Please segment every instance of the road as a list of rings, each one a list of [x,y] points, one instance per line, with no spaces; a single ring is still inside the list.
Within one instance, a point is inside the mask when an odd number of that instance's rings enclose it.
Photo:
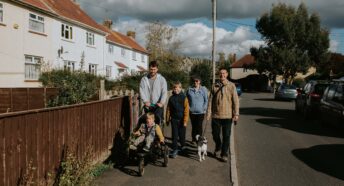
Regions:
[[[260,185],[314,185],[344,185],[344,130],[340,130],[332,127],[322,127],[317,120],[310,121],[306,121],[299,116],[294,111],[294,102],[288,101],[277,101],[273,100],[273,94],[269,93],[244,93],[241,98],[240,122],[235,127],[235,149],[236,161],[239,185],[243,186]]]

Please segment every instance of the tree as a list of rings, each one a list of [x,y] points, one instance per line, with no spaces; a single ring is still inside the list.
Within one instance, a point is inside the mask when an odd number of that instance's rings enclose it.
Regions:
[[[170,26],[160,22],[154,22],[149,24],[146,28],[147,32],[146,37],[147,41],[146,46],[147,49],[150,54],[150,60],[160,61],[159,65],[159,69],[165,71],[163,70],[177,69],[182,59],[177,53],[177,51],[180,47],[181,41],[177,40],[176,37],[178,30]]]
[[[317,67],[328,62],[329,54],[328,50],[329,46],[329,40],[328,31],[325,29],[320,27],[320,20],[319,16],[315,14],[309,15],[306,7],[304,3],[300,4],[297,10],[293,7],[280,2],[279,4],[273,6],[271,12],[265,14],[257,20],[256,25],[258,32],[262,34],[262,38],[266,42],[266,46],[255,47],[251,48],[251,53],[254,57],[256,62],[253,67],[260,73],[267,73],[271,79],[275,79],[276,75],[283,75],[285,81],[290,83],[295,76],[297,72],[301,72],[305,73],[312,66]]]
[[[226,63],[225,54],[224,52],[220,52],[219,54],[218,52],[219,58],[219,64],[222,65],[225,63]]]
[[[209,89],[211,88],[211,84],[212,70],[211,61],[207,60],[203,60],[203,62],[193,65],[190,72],[190,77],[197,76],[199,76],[202,80],[202,85],[207,87]]]

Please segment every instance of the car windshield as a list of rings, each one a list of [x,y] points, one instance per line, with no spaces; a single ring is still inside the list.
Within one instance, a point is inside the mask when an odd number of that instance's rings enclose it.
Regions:
[[[330,84],[319,84],[315,85],[314,89],[314,93],[321,95],[323,95],[323,94],[325,90],[328,86]]]
[[[292,85],[281,85],[281,89],[296,89],[296,86]]]

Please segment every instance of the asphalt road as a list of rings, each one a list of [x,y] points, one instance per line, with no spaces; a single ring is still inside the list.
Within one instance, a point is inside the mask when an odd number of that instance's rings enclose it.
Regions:
[[[294,111],[294,102],[290,101],[277,101],[273,100],[273,94],[269,93],[244,93],[241,98],[240,122],[235,127],[235,141],[236,161],[239,185],[243,186],[260,185],[298,185],[302,186],[309,185],[315,186],[344,185],[344,130],[331,127],[322,127],[316,119],[312,121],[306,121],[299,116]]]
[[[188,145],[185,153],[179,155],[174,159],[169,159],[168,167],[162,167],[160,163],[149,163],[145,168],[145,172],[143,176],[139,178],[137,165],[134,161],[121,169],[117,168],[112,168],[103,173],[100,177],[98,177],[92,185],[106,186],[123,185],[132,186],[139,185],[141,186],[146,185],[183,186],[196,185],[194,186],[213,185],[219,186],[226,185],[226,186],[231,185],[230,178],[230,162],[224,163],[213,157],[212,157],[211,153],[214,149],[214,143],[211,137],[211,128],[210,124],[207,124],[206,135],[208,142],[208,156],[205,161],[201,162],[198,161],[197,148],[190,143],[191,137],[191,127],[189,122],[187,129],[187,143]],[[165,134],[170,140],[171,133],[170,126],[165,128]]]

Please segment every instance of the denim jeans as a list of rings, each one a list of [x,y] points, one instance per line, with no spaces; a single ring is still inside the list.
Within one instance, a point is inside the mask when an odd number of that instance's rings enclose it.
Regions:
[[[184,127],[183,120],[181,120],[171,119],[172,137],[172,148],[173,150],[177,150],[178,148],[178,138],[181,146],[181,147],[185,146],[185,137],[186,127]]]
[[[212,131],[213,139],[216,145],[215,151],[220,151],[221,149],[221,156],[228,156],[229,152],[230,137],[231,131],[232,119],[212,119]],[[221,141],[220,135],[222,129],[222,139]]]

